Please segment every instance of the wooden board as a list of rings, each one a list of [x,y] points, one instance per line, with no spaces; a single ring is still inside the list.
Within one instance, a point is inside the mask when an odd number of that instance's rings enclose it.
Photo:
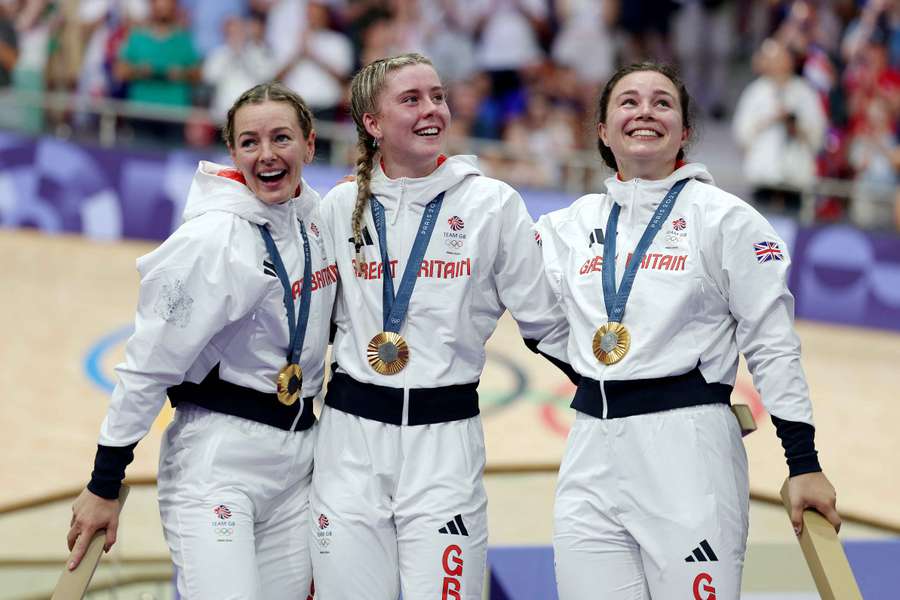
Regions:
[[[862,596],[840,541],[834,528],[821,514],[814,510],[808,509],[802,513],[803,528],[798,540],[822,600],[862,600]],[[792,511],[788,494],[788,480],[785,480],[780,492],[783,503],[789,515]]]
[[[50,600],[81,600],[85,594],[102,557],[105,540],[106,530],[102,529],[95,532],[81,561],[75,569],[70,571],[67,566],[71,559],[71,553],[67,560]],[[126,484],[120,488],[119,498],[119,510],[121,511],[130,489]]]

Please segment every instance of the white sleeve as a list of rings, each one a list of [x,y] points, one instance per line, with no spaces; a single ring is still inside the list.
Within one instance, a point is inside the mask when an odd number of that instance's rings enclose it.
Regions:
[[[494,274],[501,302],[506,306],[518,324],[522,338],[539,342],[537,347],[541,352],[568,364],[566,349],[568,337],[568,323],[556,296],[551,287],[544,270],[540,247],[536,244],[532,221],[519,194],[507,186],[502,186],[502,193],[508,194],[503,203],[499,248],[494,266]]]
[[[561,246],[551,219],[549,215],[545,214],[540,217],[534,227],[536,241],[541,249],[544,271],[551,288],[558,301],[562,302],[562,274],[560,250]]]
[[[755,385],[769,413],[782,419],[812,424],[812,412],[807,383],[800,359],[800,341],[794,329],[794,299],[786,284],[790,258],[786,245],[763,216],[747,205],[738,205],[728,210],[705,245],[708,255],[707,270],[727,299],[730,311],[737,323],[736,338],[739,350],[744,354]]]
[[[185,374],[214,336],[227,326],[246,316],[263,298],[263,288],[254,289],[247,284],[251,278],[240,276],[249,269],[249,257],[239,257],[240,245],[234,246],[233,236],[236,218],[228,216],[214,228],[199,232],[196,222],[205,219],[205,215],[184,225],[156,250],[138,261],[141,279],[134,333],[126,344],[124,362],[116,366],[118,381],[101,428],[99,445],[119,447],[137,442],[147,433],[165,401],[167,388],[182,383]]]

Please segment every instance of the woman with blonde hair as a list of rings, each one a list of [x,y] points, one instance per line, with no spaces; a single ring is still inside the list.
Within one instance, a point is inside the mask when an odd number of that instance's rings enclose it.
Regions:
[[[482,477],[486,457],[476,389],[485,361],[485,342],[508,307],[528,345],[562,360],[567,336],[564,320],[544,276],[530,218],[520,197],[510,186],[481,174],[472,156],[445,157],[441,152],[451,121],[443,85],[429,60],[417,53],[377,60],[356,73],[351,86],[351,108],[358,135],[359,156],[355,180],[338,186],[322,201],[327,222],[335,234],[335,254],[341,281],[335,312],[334,366],[321,419],[311,502],[312,551],[317,591],[323,600],[350,599],[395,600],[401,590],[405,600],[481,598],[487,541],[486,498]]]

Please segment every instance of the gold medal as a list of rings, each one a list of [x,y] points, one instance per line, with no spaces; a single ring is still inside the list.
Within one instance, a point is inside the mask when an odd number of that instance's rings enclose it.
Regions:
[[[302,387],[302,382],[303,376],[301,367],[295,363],[288,363],[279,373],[277,379],[277,399],[283,404],[287,406],[291,406],[299,399]]]
[[[607,365],[614,364],[623,358],[627,353],[630,347],[630,334],[625,326],[617,322],[609,322],[598,328],[593,338],[592,348],[595,355],[599,361]]]
[[[370,365],[375,371],[383,375],[395,375],[405,368],[409,359],[409,348],[402,336],[394,332],[381,332],[373,337],[367,347],[367,358]]]

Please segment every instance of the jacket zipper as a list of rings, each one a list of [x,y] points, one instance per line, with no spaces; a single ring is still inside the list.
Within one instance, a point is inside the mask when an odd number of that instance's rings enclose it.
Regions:
[[[408,256],[410,251],[406,246],[408,242],[408,237],[407,232],[410,215],[404,212],[404,207],[406,191],[406,183],[404,178],[400,179],[400,193],[397,208],[397,214],[394,223],[401,222],[401,229],[399,239],[403,241],[404,246],[398,254],[396,258],[397,267],[394,273],[394,283],[395,293],[402,277],[401,264],[399,260],[400,256]],[[409,369],[404,369],[402,373],[403,377],[403,405],[401,421],[402,425],[408,425],[409,421],[409,391],[407,375]],[[409,313],[407,313],[405,321],[406,327],[406,331],[409,332]]]

